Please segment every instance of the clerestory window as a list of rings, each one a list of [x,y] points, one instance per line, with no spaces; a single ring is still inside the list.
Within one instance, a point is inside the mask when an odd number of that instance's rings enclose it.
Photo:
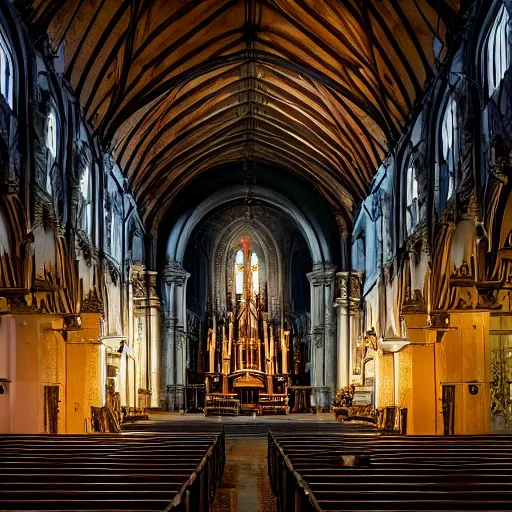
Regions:
[[[485,49],[486,49],[487,58],[482,60],[487,80],[488,95],[491,96],[496,89],[498,89],[510,65],[510,47],[509,38],[510,34],[509,25],[510,20],[508,12],[504,4],[502,5],[498,12],[490,29],[487,37]]]
[[[80,201],[79,220],[81,229],[88,235],[90,236],[92,231],[92,217],[91,184],[91,174],[89,164],[83,170],[80,180],[79,188],[80,194]]]
[[[441,201],[442,205],[453,195],[455,188],[455,183],[456,171],[458,163],[458,134],[457,111],[457,103],[453,97],[448,100],[445,110],[441,126],[441,154],[440,177],[440,185],[439,183]]]
[[[419,213],[418,202],[418,183],[413,165],[409,165],[406,174],[406,227],[407,235],[411,234],[417,225]]]
[[[12,109],[13,107],[13,75],[12,70],[13,70],[11,54],[9,47],[4,38],[0,34],[0,93],[4,96],[5,100]]]
[[[52,169],[57,156],[57,120],[56,115],[53,109],[50,109],[46,122],[46,137],[47,159],[46,186],[46,190],[50,195],[52,192]]]

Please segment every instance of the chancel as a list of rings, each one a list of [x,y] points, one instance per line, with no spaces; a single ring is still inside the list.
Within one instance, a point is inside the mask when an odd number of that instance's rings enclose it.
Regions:
[[[0,494],[0,509],[16,509],[26,491],[30,507],[65,509],[67,492],[76,496],[70,510],[89,495],[91,510],[111,492],[118,492],[117,508],[155,503],[157,510],[208,510],[216,491],[245,511],[266,499],[253,485],[226,485],[223,466],[252,455],[269,493],[277,498],[279,510],[359,510],[364,489],[377,493],[388,485],[394,499],[368,501],[368,510],[389,509],[400,498],[424,511],[427,485],[446,487],[433,509],[472,509],[457,484],[455,465],[471,464],[468,479],[478,495],[474,507],[484,509],[493,492],[505,496],[501,510],[511,509],[507,436],[512,433],[512,0],[0,0],[0,435]],[[50,441],[58,459],[74,456],[57,471],[63,480],[44,495]],[[476,469],[486,448],[490,456],[494,480]],[[104,488],[107,458],[116,464],[116,477]],[[439,460],[448,476],[443,480],[428,469]],[[147,482],[145,470],[154,455],[155,482]],[[452,466],[443,453],[448,445],[456,461]],[[246,501],[229,489],[248,489]],[[33,460],[24,457],[33,438]],[[130,481],[121,478],[129,461]],[[260,437],[270,429],[268,446]]]

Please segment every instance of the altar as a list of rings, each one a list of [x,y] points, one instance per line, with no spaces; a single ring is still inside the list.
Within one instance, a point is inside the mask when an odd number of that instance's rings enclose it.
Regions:
[[[251,247],[251,240],[245,236],[241,240],[241,248],[235,254],[233,285],[234,299],[229,310],[222,314],[212,314],[211,322],[208,332],[208,369],[205,375],[206,405],[204,410],[206,415],[213,414],[257,414],[278,413],[289,414],[287,387],[291,384],[289,369],[289,341],[290,332],[274,320],[269,321],[260,286],[260,260],[257,254]]]

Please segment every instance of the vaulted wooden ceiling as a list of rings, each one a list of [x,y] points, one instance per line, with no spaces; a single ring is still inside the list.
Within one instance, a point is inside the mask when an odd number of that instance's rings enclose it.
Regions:
[[[200,172],[220,172],[223,164],[252,159],[286,168],[309,180],[335,208],[342,208],[350,216],[354,201],[363,198],[389,144],[399,133],[434,66],[433,37],[446,44],[460,2],[453,0],[33,0],[30,17],[37,32],[47,32],[54,50],[65,44],[65,76],[78,95],[85,114],[97,133],[108,142],[125,173],[146,218],[158,219],[166,211],[176,194]]]

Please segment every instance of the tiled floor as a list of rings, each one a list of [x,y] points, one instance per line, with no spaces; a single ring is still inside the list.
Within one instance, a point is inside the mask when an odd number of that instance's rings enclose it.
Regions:
[[[275,512],[275,499],[270,488],[267,470],[267,440],[264,436],[257,438],[226,438],[226,464],[224,474],[220,486],[217,490],[213,508],[213,512]]]

